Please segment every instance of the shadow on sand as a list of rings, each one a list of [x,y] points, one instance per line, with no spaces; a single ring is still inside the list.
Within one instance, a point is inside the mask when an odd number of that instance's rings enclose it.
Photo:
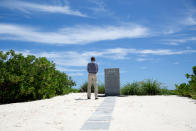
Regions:
[[[104,94],[98,94],[98,97],[109,97]],[[86,98],[78,98],[74,99],[79,101],[80,100],[89,100]],[[116,96],[119,97],[128,97],[128,95],[118,95],[120,96]]]
[[[74,99],[79,101],[82,100],[89,100],[86,98],[78,98]],[[105,94],[98,94],[98,97],[106,97]]]

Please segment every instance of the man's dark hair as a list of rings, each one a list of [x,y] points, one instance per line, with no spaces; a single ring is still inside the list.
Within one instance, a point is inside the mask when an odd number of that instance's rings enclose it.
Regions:
[[[91,57],[91,61],[95,61],[95,57]]]

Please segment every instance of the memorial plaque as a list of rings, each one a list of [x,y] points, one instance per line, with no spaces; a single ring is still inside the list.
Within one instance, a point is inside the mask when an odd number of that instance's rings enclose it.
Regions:
[[[120,95],[120,73],[119,68],[107,68],[109,69],[104,69],[105,77],[105,95],[108,96],[113,96]]]

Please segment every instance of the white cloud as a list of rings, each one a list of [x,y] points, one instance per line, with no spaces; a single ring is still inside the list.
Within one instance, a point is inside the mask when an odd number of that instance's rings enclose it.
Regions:
[[[183,13],[185,13],[185,17],[181,20],[180,20],[182,24],[189,26],[196,25],[196,16],[195,18],[196,14],[196,10],[195,7],[191,6],[188,6],[187,10]]]
[[[97,51],[90,51],[78,52],[74,51],[62,52],[40,52],[36,53],[32,51],[24,50],[26,51],[17,51],[17,53],[22,53],[26,55],[28,54],[32,54],[38,57],[46,57],[50,60],[54,61],[56,63],[57,67],[57,69],[59,69],[62,71],[73,72],[77,73],[81,73],[80,70],[76,69],[68,69],[65,67],[75,67],[86,66],[89,61],[91,56],[95,56],[95,57],[111,59],[116,60],[120,60],[129,58],[129,54],[136,55],[144,55],[142,54],[149,55],[180,55],[187,54],[196,53],[196,50],[183,50],[177,51],[166,49],[155,49],[157,50],[145,49],[141,50],[132,48],[128,49],[124,48],[116,48],[112,49],[106,49],[99,52]],[[144,59],[133,58],[137,61],[141,62],[147,60],[147,59],[150,60],[150,58],[142,58]],[[115,57],[118,56],[118,55],[123,57]]]
[[[192,16],[187,17],[184,21],[184,24],[187,25],[196,25],[196,19]]]
[[[190,37],[188,38],[173,39],[167,39],[162,41],[166,42],[166,44],[171,45],[176,45],[174,46],[181,44],[181,43],[185,43],[189,41],[196,41],[196,37]]]
[[[33,42],[49,44],[56,44],[60,45],[71,44],[83,44],[105,40],[113,40],[125,38],[137,38],[146,37],[148,34],[148,29],[145,27],[137,25],[129,24],[122,25],[118,26],[94,26],[84,25],[76,26],[68,28],[63,28],[55,32],[48,32],[40,31],[40,29],[38,29],[31,27],[21,26],[10,24],[6,24],[0,23],[0,39],[3,40],[15,40]]]
[[[137,58],[136,61],[141,62],[148,61],[152,61],[154,59],[148,58]]]
[[[101,0],[92,0],[94,1],[90,0],[89,1],[89,2],[93,3],[97,6],[95,7],[90,7],[90,9],[96,13],[99,12],[106,12],[105,5],[105,3]]]
[[[4,1],[6,0],[2,1],[1,0],[0,5],[1,7],[5,7],[13,10],[18,10],[26,13],[37,12],[55,13],[58,13],[77,16],[83,17],[86,17],[86,15],[78,11],[72,10],[68,5],[64,6],[50,5],[46,5],[33,3],[21,1],[15,0],[8,0]]]
[[[69,72],[80,73],[85,71],[87,70],[81,69],[75,69],[69,68],[62,66],[58,65],[57,64],[56,69],[64,72]]]
[[[87,56],[83,54],[82,54],[79,52],[67,51],[69,52],[49,52],[35,53],[36,56],[44,56],[50,59],[51,60],[53,60],[57,65],[66,66],[86,66],[88,62],[88,57],[90,56]]]
[[[186,49],[193,49],[189,46],[187,46]]]
[[[196,53],[196,50],[187,50],[175,51],[168,49],[158,49],[154,50],[148,49],[138,50],[140,49],[136,49],[130,48],[132,49],[120,48],[115,48],[121,51],[116,54],[120,54],[121,56],[121,54],[125,55],[130,54],[147,55],[176,55],[185,54],[192,53]]]
[[[171,28],[172,29],[169,29],[163,32],[163,34],[170,34],[168,35],[176,33],[177,31]]]
[[[84,73],[66,73],[70,76],[84,76]]]
[[[145,54],[158,55],[178,55],[185,54],[196,53],[196,50],[188,50],[174,51],[167,49],[159,49],[157,50],[143,50],[137,51],[141,54]]]

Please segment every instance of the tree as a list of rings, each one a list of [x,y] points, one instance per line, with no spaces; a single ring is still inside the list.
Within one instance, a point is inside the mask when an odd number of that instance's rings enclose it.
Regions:
[[[176,92],[178,95],[191,97],[195,99],[196,99],[196,66],[194,66],[192,67],[193,73],[194,74],[188,74],[188,73],[185,75],[187,79],[189,79],[188,83],[183,83],[179,85],[175,85],[176,87]]]
[[[196,91],[196,66],[194,66],[192,67],[193,73],[194,74],[188,74],[187,72],[186,77],[188,79],[190,79],[189,82],[191,88],[195,91]]]
[[[45,57],[41,57],[37,58],[35,56],[31,55],[26,56],[26,57],[21,54],[17,54],[12,50],[9,51],[5,53],[4,54],[1,50],[0,54],[0,103],[6,103],[24,101],[35,100],[39,99],[50,98],[57,95],[61,95],[69,93],[74,85],[75,85],[75,82],[69,77],[66,74],[59,71],[55,69],[55,63],[48,61]]]

